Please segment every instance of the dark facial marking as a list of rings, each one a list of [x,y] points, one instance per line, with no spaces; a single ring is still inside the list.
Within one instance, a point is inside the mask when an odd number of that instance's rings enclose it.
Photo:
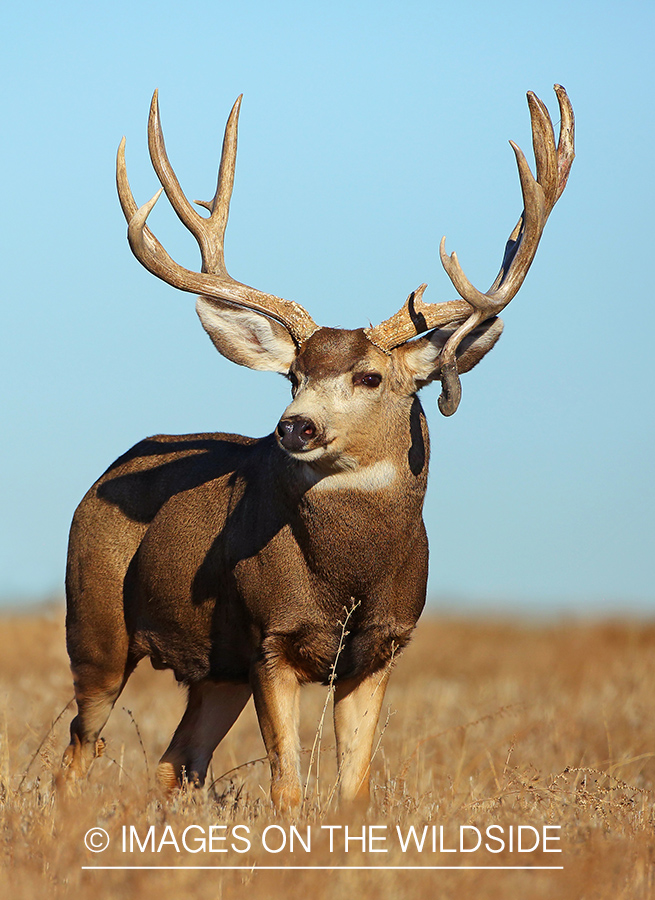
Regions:
[[[348,330],[342,329],[320,328],[303,345],[294,364],[294,370],[301,374],[309,374],[318,379],[337,376],[350,371],[372,352],[373,346],[364,333],[363,329]]]
[[[425,465],[426,458],[421,419],[421,404],[416,396],[413,401],[410,413],[410,430],[411,444],[408,453],[408,463],[411,471],[414,476],[418,476],[422,471]]]

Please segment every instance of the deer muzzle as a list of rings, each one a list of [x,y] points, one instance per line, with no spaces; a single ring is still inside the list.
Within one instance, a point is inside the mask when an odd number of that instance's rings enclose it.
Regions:
[[[317,425],[309,418],[295,415],[281,419],[277,427],[277,435],[280,445],[286,450],[292,453],[304,452],[316,448],[320,443],[320,431]]]

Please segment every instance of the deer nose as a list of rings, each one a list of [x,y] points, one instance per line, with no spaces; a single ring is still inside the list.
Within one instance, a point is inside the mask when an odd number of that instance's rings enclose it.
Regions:
[[[309,418],[298,416],[291,416],[293,417],[284,418],[278,423],[277,430],[280,443],[285,450],[297,452],[305,450],[307,446],[316,436],[318,430],[315,424]]]

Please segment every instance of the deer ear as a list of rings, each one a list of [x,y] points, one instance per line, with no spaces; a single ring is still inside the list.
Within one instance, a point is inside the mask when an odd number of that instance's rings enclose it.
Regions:
[[[296,355],[296,345],[284,326],[262,314],[215,299],[200,296],[196,301],[196,310],[203,326],[218,351],[229,360],[252,369],[273,371],[287,375]]]
[[[418,388],[439,377],[439,356],[448,339],[458,326],[454,325],[446,328],[436,329],[426,336],[397,348],[394,352],[402,354],[403,368],[408,369]],[[463,339],[457,351],[457,370],[461,374],[470,370],[491,350],[502,333],[503,323],[501,319],[495,317],[481,324]]]

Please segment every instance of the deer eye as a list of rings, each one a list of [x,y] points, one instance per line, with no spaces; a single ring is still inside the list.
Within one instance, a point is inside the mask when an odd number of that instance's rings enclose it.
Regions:
[[[293,394],[297,390],[299,382],[297,377],[294,372],[289,372],[287,377],[291,384],[292,392]]]
[[[380,384],[382,380],[382,376],[378,373],[366,373],[359,375],[355,375],[353,380],[355,384],[361,384],[369,388],[377,388]]]

